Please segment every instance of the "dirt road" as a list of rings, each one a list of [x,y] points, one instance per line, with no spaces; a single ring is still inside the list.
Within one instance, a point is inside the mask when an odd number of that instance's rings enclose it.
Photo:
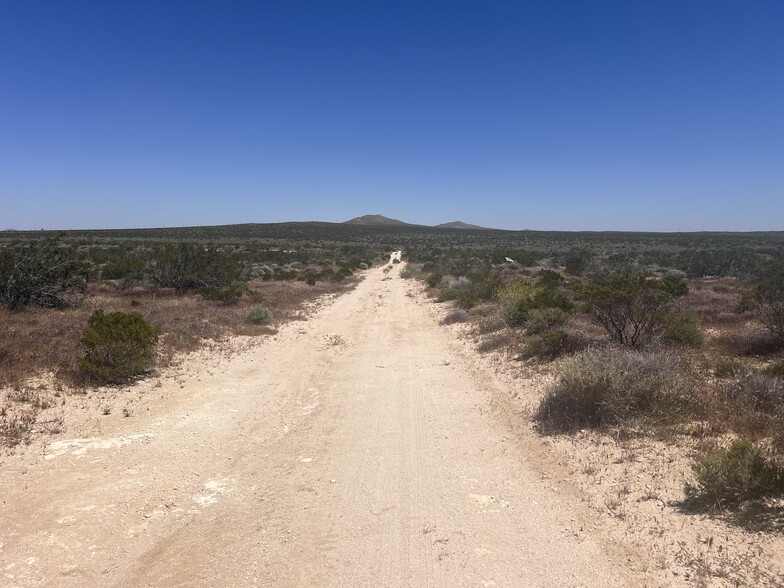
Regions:
[[[162,379],[166,400],[153,405],[148,414],[117,421],[119,428],[106,438],[58,440],[30,466],[8,461],[0,475],[0,584],[26,586],[624,586],[643,583],[624,565],[627,555],[600,536],[587,533],[591,515],[574,500],[553,489],[530,463],[524,446],[488,408],[493,385],[468,367],[470,359],[437,325],[416,284],[399,278],[400,263],[389,274],[374,268],[356,290],[339,298],[305,323],[289,323],[278,335],[214,368],[207,364],[193,366],[184,380]]]

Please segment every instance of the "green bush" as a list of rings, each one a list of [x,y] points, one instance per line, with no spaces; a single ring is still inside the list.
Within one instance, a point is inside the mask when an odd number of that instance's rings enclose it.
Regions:
[[[73,293],[83,294],[86,288],[88,272],[88,263],[71,248],[62,246],[52,241],[21,248],[0,250],[0,303],[7,305],[12,310],[27,306],[36,306],[54,308],[61,308],[67,306],[68,296]]]
[[[247,282],[235,282],[222,287],[208,286],[200,289],[199,292],[205,300],[222,302],[228,304],[236,304],[239,300],[248,290]]]
[[[637,349],[641,348],[662,334],[666,328],[666,318],[672,313],[672,304],[675,299],[687,293],[688,289],[684,281],[677,275],[668,275],[661,279],[653,278],[642,272],[624,272],[597,276],[589,282],[575,285],[575,298],[584,303],[585,308],[606,331],[611,341]]]
[[[665,313],[662,318],[663,327],[662,340],[670,343],[681,344],[693,347],[700,347],[704,342],[704,337],[700,331],[699,326],[699,320],[697,314],[691,311],[674,311],[669,313]]]
[[[273,320],[273,315],[271,311],[264,307],[258,306],[251,309],[247,316],[247,321],[253,324],[269,325]]]
[[[498,297],[504,319],[510,327],[524,326],[531,311],[543,308],[557,308],[568,313],[572,308],[572,304],[564,294],[560,292],[558,288],[549,283],[531,283],[519,278],[498,289]]]
[[[762,451],[749,440],[744,438],[738,438],[728,448],[695,458],[692,467],[696,481],[695,485],[687,484],[685,489],[688,498],[694,500],[706,500],[719,507],[784,492],[784,471],[765,457]]]
[[[151,252],[147,271],[153,283],[161,287],[173,288],[179,292],[201,290],[209,293],[229,289],[235,284],[243,282],[243,269],[240,263],[222,251],[212,246],[202,246],[186,243],[176,244],[169,244],[158,247]]]
[[[528,314],[525,324],[526,329],[529,334],[534,335],[544,332],[556,330],[565,326],[570,321],[570,314],[562,309],[553,307],[533,308]]]
[[[538,408],[535,417],[545,431],[566,432],[582,428],[617,427],[625,428],[661,426],[674,423],[685,417],[693,402],[688,369],[681,358],[669,353],[642,353],[630,350],[588,350],[565,360],[558,368],[558,381],[549,389]]]
[[[428,286],[432,288],[437,287],[441,282],[443,275],[438,273],[435,273],[428,276],[425,281]]]
[[[525,357],[536,358],[546,360],[552,360],[562,354],[565,348],[567,336],[563,331],[557,330],[542,331],[537,334],[527,336],[524,340],[521,352]]]
[[[91,316],[88,329],[84,331],[81,342],[86,354],[78,363],[78,369],[93,380],[102,383],[119,383],[126,382],[148,370],[152,361],[154,348],[159,336],[159,328],[151,326],[139,312],[116,312],[105,314],[100,309]]]

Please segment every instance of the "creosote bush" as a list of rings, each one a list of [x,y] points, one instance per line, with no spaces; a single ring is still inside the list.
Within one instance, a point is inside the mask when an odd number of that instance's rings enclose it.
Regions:
[[[558,382],[548,390],[537,411],[535,417],[545,432],[568,432],[583,428],[615,427],[624,429],[643,428],[670,425],[682,420],[693,405],[689,371],[682,358],[670,353],[643,353],[630,350],[589,350],[564,360],[557,370]]]
[[[746,438],[738,438],[729,447],[695,458],[692,467],[696,480],[696,484],[687,484],[685,489],[688,500],[708,502],[710,506],[721,507],[784,492],[784,470],[765,457],[761,449]]]
[[[83,294],[86,287],[88,271],[88,264],[72,248],[61,246],[52,240],[39,244],[35,244],[22,248],[0,250],[0,303],[5,304],[12,310],[28,306],[59,308],[67,306],[69,293]]]
[[[669,274],[661,279],[652,277],[642,272],[622,272],[595,276],[590,282],[578,284],[574,287],[575,298],[584,303],[585,309],[606,331],[612,342],[638,349],[652,342],[666,330],[667,318],[673,311],[672,304],[677,298],[687,293],[688,287],[679,275]]]
[[[114,312],[105,314],[99,309],[90,318],[89,327],[84,333],[81,341],[86,353],[78,363],[79,370],[88,377],[100,383],[121,383],[126,382],[148,370],[152,362],[154,349],[160,332],[159,328],[150,325],[139,312]]]
[[[273,313],[268,309],[261,306],[257,306],[250,310],[247,317],[249,323],[261,325],[269,325],[273,320]]]

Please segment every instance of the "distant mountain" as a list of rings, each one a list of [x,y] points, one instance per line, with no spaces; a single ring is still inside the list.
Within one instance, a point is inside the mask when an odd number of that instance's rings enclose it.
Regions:
[[[354,218],[344,222],[343,224],[366,225],[404,226],[411,226],[410,224],[396,219],[389,218],[379,214],[374,215],[366,215]]]
[[[434,226],[436,228],[461,229],[471,229],[478,230],[476,229],[484,230],[487,228],[479,226],[466,223],[459,221],[454,221],[452,222],[445,223]]]

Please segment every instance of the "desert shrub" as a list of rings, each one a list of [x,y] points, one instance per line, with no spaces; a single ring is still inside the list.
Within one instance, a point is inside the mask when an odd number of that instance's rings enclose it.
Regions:
[[[752,292],[743,297],[739,303],[739,310],[752,309],[763,326],[779,339],[784,339],[784,257],[766,263],[757,274]]]
[[[145,262],[140,256],[129,254],[124,254],[120,257],[110,261],[100,268],[100,277],[109,280],[120,280],[122,286],[127,287],[134,284],[140,283],[144,278]]]
[[[661,279],[651,278],[642,272],[624,272],[599,275],[589,282],[575,285],[575,298],[584,303],[586,311],[605,329],[611,341],[637,349],[641,348],[662,334],[666,328],[666,318],[672,311],[672,302],[689,291],[685,283],[679,276],[666,276]]]
[[[441,282],[443,275],[438,273],[435,273],[428,276],[425,281],[428,286],[432,288],[437,287]]]
[[[239,300],[248,290],[247,283],[237,281],[222,287],[209,286],[199,289],[199,294],[206,300],[221,302],[228,304],[236,304]]]
[[[398,258],[394,258],[392,262],[393,264],[397,264],[401,263],[401,260]]]
[[[357,267],[361,270],[365,270],[369,269],[368,263],[360,262]]]
[[[592,253],[587,250],[573,250],[566,255],[565,262],[565,271],[568,275],[579,276],[588,268],[592,258]]]
[[[738,375],[728,383],[725,389],[726,396],[746,409],[770,415],[784,416],[784,379],[770,377],[758,372],[746,372]]]
[[[413,263],[409,262],[400,272],[400,276],[407,279],[414,278],[421,276],[423,272],[423,268],[422,264]],[[440,282],[440,275],[439,280]]]
[[[0,250],[0,303],[7,305],[12,310],[30,305],[39,307],[61,308],[67,306],[69,295],[75,293],[81,294],[85,291],[88,273],[88,263],[70,248],[61,246],[51,240],[41,244],[32,245],[24,248]]]
[[[209,292],[230,289],[234,284],[243,282],[243,270],[239,262],[217,248],[200,246],[187,243],[160,245],[151,252],[147,271],[153,283],[161,287],[173,288],[179,292],[198,290]]]
[[[527,336],[524,340],[521,353],[524,357],[535,358],[546,360],[552,360],[563,353],[567,339],[566,333],[559,330],[546,330]]]
[[[466,322],[468,319],[468,314],[465,309],[460,308],[456,308],[451,311],[441,320],[441,324],[447,325],[450,324]]]
[[[682,420],[693,403],[688,370],[682,359],[670,353],[642,353],[629,350],[588,350],[565,360],[558,368],[558,381],[549,389],[538,408],[535,417],[545,431],[565,432],[583,428],[614,427],[629,428],[667,425]]]
[[[716,366],[714,369],[714,375],[719,378],[736,377],[746,372],[747,371],[742,362],[735,359],[723,358],[716,362]]]
[[[566,312],[571,311],[572,305],[568,298],[555,286],[546,282],[529,283],[522,279],[517,279],[500,288],[498,292],[498,297],[505,321],[511,327],[523,326],[528,319],[530,312],[536,309],[549,308],[556,308]]]
[[[261,306],[256,306],[250,310],[247,316],[247,322],[254,324],[267,325],[271,323],[273,319],[273,313],[268,309]]]
[[[704,342],[704,337],[700,331],[699,326],[699,319],[696,313],[692,311],[685,311],[678,310],[663,314],[662,321],[663,325],[662,340],[670,343],[681,344],[693,347],[700,347]]]
[[[780,362],[773,363],[769,365],[763,370],[763,374],[769,377],[775,378],[779,378],[784,379],[784,361],[778,361]]]
[[[498,273],[491,271],[487,268],[484,268],[480,271],[474,272],[469,275],[470,284],[469,289],[472,295],[479,301],[488,301],[494,299],[503,283],[501,276]]]
[[[729,447],[704,455],[696,457],[692,465],[693,472],[696,480],[695,484],[687,484],[685,489],[688,499],[709,501],[712,505],[719,507],[784,492],[784,470],[765,457],[761,449],[746,438],[738,438]]]
[[[149,324],[139,312],[116,312],[105,314],[99,309],[90,317],[88,329],[84,331],[81,342],[86,354],[78,363],[78,368],[83,374],[100,383],[121,383],[127,381],[149,369],[153,356],[153,351],[159,335],[159,329]]]
[[[529,334],[534,335],[547,331],[552,331],[566,326],[570,319],[570,314],[562,309],[554,307],[534,308],[528,314],[525,324],[526,329]]]
[[[478,305],[480,301],[471,290],[457,290],[455,298],[455,302],[458,307],[465,310],[469,310],[474,307]]]

